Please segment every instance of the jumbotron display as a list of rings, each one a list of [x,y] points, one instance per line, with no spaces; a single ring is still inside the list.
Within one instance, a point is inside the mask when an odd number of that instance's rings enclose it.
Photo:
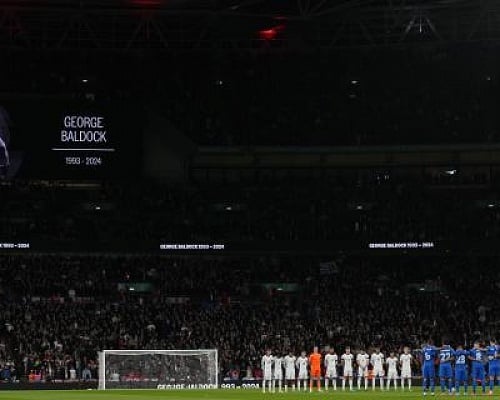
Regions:
[[[45,98],[40,99],[28,96],[18,99],[0,99],[0,105],[4,111],[2,119],[9,132],[8,146],[4,145],[4,153],[9,155],[8,163],[2,162],[2,175],[8,179],[16,177],[31,178],[96,179],[129,177],[140,173],[142,161],[142,118],[138,107],[121,100],[109,102],[90,101],[77,99]]]

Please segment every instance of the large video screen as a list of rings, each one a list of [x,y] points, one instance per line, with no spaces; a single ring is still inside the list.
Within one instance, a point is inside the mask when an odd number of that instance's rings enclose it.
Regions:
[[[140,174],[142,162],[142,110],[128,101],[92,101],[45,96],[24,96],[11,98],[0,98],[0,175],[7,179],[16,177],[27,178],[95,179],[128,177]]]

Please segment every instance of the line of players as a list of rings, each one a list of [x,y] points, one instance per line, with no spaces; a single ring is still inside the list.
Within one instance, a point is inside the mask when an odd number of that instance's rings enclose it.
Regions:
[[[500,385],[500,347],[497,343],[493,338],[488,346],[483,347],[479,341],[474,342],[473,346],[469,351],[459,344],[455,350],[445,340],[440,348],[436,347],[429,343],[425,345],[422,350],[422,366],[423,386],[424,396],[430,391],[431,395],[435,395],[435,381],[436,363],[440,364],[438,373],[442,393],[448,392],[458,394],[460,393],[460,387],[464,386],[464,394],[467,394],[469,378],[469,363],[470,365],[470,378],[472,382],[473,394],[476,394],[478,382],[481,383],[483,395],[486,393],[486,373],[485,368],[486,364],[488,368],[489,384],[489,394],[492,395],[495,381]]]
[[[481,385],[483,394],[486,393],[486,375],[485,366],[488,366],[489,394],[492,395],[495,381],[500,385],[500,345],[492,338],[489,345],[484,347],[477,340],[471,349],[467,350],[460,344],[455,350],[444,340],[441,347],[436,347],[430,342],[424,345],[421,352],[423,388],[424,397],[428,392],[435,395],[436,364],[438,367],[438,374],[442,393],[459,394],[462,386],[466,395],[470,378],[472,382],[472,392],[476,394],[478,381]],[[401,388],[405,391],[405,379],[410,391],[412,382],[412,363],[413,357],[408,347],[404,347],[404,353],[398,357],[392,352],[386,361],[384,355],[378,347],[370,357],[363,349],[355,357],[348,346],[340,359],[332,348],[324,358],[324,370],[325,390],[328,390],[330,382],[335,391],[337,382],[337,369],[339,362],[343,369],[342,390],[346,389],[346,382],[349,382],[349,389],[353,390],[354,363],[357,367],[357,388],[361,391],[361,384],[364,380],[364,389],[368,390],[368,379],[372,379],[372,390],[375,390],[376,378],[379,378],[381,390],[390,389],[391,379],[394,384],[394,389],[397,390],[397,380],[401,378]],[[283,368],[285,372],[285,393],[291,385],[292,390],[298,389],[306,391],[309,382],[309,391],[313,391],[313,384],[315,380],[318,390],[321,391],[321,355],[315,346],[312,353],[308,358],[304,350],[297,359],[291,352],[284,357],[272,356],[269,349],[262,359],[262,367],[264,374],[262,389],[274,392],[278,383],[278,390],[282,393],[283,377]],[[384,365],[387,365],[386,387],[384,385]],[[401,369],[401,377],[398,376],[398,365]],[[370,375],[369,364],[372,368]]]
[[[392,352],[386,361],[384,355],[377,347],[370,357],[363,349],[355,356],[347,346],[344,353],[339,358],[332,347],[324,358],[324,386],[327,391],[331,382],[333,390],[337,390],[337,370],[340,365],[343,371],[342,390],[346,390],[346,383],[349,382],[349,389],[353,391],[354,370],[357,365],[357,389],[361,390],[363,382],[364,390],[368,390],[368,380],[372,380],[372,391],[376,386],[376,378],[379,378],[381,390],[390,389],[391,380],[394,385],[394,389],[397,390],[399,377],[397,368],[401,368],[401,387],[404,392],[406,380],[410,392],[412,383],[412,373],[411,366],[413,358],[408,347],[404,347],[404,353],[398,357]],[[272,355],[270,350],[266,351],[261,363],[263,374],[262,391],[266,392],[266,385],[269,392],[275,392],[277,383],[279,392],[283,392],[283,381],[285,393],[290,387],[293,391],[301,389],[312,392],[315,381],[319,392],[321,389],[321,365],[322,355],[318,352],[318,347],[314,347],[313,352],[308,358],[304,350],[298,358],[291,352],[284,357]],[[385,371],[384,366],[387,366],[387,376],[386,384],[384,387]]]

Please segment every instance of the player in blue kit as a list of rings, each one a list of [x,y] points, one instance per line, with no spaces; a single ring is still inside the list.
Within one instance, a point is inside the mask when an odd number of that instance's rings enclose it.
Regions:
[[[430,343],[423,346],[422,353],[422,364],[423,386],[423,392],[424,396],[427,395],[427,391],[430,389],[432,395],[434,395],[435,387],[435,367],[436,353],[437,351],[435,347]]]
[[[490,344],[487,348],[488,363],[489,383],[490,388],[489,393],[490,395],[493,394],[493,390],[495,381],[500,382],[500,345],[498,345],[495,339],[490,340]]]
[[[481,380],[483,395],[486,391],[485,372],[483,364],[485,360],[485,350],[481,347],[479,342],[475,342],[473,348],[469,352],[469,358],[471,361],[471,373],[473,390],[473,394],[476,394],[477,383],[478,379],[480,382]]]
[[[452,389],[452,381],[453,375],[452,366],[452,362],[454,355],[454,351],[449,344],[445,341],[443,341],[443,345],[439,350],[439,376],[440,380],[441,392],[445,393],[446,381],[448,382],[448,392],[451,393]]]
[[[468,383],[467,365],[468,355],[468,351],[464,349],[462,345],[458,345],[454,353],[455,365],[455,393],[458,394],[460,393],[460,385],[464,385],[464,394],[467,395]]]

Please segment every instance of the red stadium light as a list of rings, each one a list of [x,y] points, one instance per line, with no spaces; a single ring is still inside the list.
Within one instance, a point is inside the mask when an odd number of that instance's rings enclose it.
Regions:
[[[259,33],[259,37],[264,40],[268,40],[268,41],[276,39],[277,35],[283,30],[284,30],[284,25],[278,25],[268,29],[260,30]]]
[[[272,40],[276,38],[278,31],[273,28],[265,30],[263,30],[259,31],[259,35],[261,39],[268,40]]]

